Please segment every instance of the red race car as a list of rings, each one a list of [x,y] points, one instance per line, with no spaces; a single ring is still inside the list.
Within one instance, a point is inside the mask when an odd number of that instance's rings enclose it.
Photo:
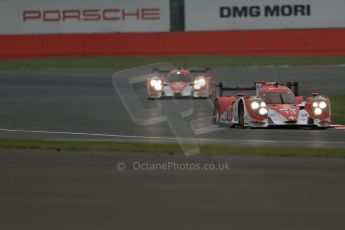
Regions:
[[[238,126],[243,127],[258,127],[291,126],[303,126],[319,128],[329,128],[331,124],[331,111],[329,97],[322,96],[318,93],[314,93],[305,100],[302,96],[298,96],[298,82],[288,82],[286,86],[278,84],[274,82],[255,82],[254,87],[223,87],[223,83],[218,83],[217,86],[219,89],[219,96],[214,99],[213,123],[220,126],[225,125],[232,127]],[[243,91],[245,90],[256,90],[256,96],[248,96],[244,93],[239,93],[235,96],[223,96],[223,91]]]
[[[154,99],[166,97],[180,97],[203,98],[210,98],[214,90],[214,82],[213,78],[210,74],[210,69],[191,69],[189,70],[181,68],[175,68],[170,70],[164,70],[154,69],[152,74],[149,75],[147,79],[147,85],[148,99]]]

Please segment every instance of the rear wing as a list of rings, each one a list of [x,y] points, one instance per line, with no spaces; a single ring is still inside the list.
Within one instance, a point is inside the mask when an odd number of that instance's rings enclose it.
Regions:
[[[256,90],[256,87],[254,86],[243,86],[229,87],[225,87],[222,82],[216,82],[215,84],[216,88],[220,89],[218,91],[218,96],[222,97],[224,92],[227,91],[233,91],[250,90]]]
[[[189,68],[191,69],[185,68],[191,73],[203,73],[211,71],[211,68],[207,67],[208,68]],[[152,71],[155,72],[159,73],[163,73],[167,74],[168,73],[173,69],[174,69],[174,68],[166,69],[153,68]],[[177,69],[182,69],[181,66],[180,68],[176,68]]]
[[[298,82],[287,82],[287,87],[292,90],[293,90],[295,96],[299,96],[299,91]]]
[[[222,82],[216,82],[215,85],[215,87],[219,89],[218,92],[218,96],[222,97],[225,91],[238,91],[247,90],[245,91],[251,90],[255,90],[257,95],[261,88],[269,84],[277,84],[279,83],[269,82],[254,82],[254,86],[242,86],[230,87],[224,86]],[[299,94],[298,82],[287,82],[286,87],[290,88],[289,89],[293,90],[295,96],[298,96]],[[284,86],[284,84],[280,84],[283,86]]]
[[[210,72],[211,70],[211,68],[209,67],[205,67],[207,68],[192,68],[188,70],[192,73],[201,73]]]
[[[168,73],[172,70],[168,69],[165,69],[153,68],[152,71],[158,73]]]

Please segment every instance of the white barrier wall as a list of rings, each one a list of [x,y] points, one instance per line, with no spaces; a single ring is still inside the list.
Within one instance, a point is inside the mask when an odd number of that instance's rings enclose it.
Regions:
[[[169,0],[124,0],[120,1],[114,0],[0,0],[0,7],[1,18],[0,23],[0,34],[40,34],[73,33],[101,33],[124,32],[149,32],[170,31],[170,19]]]
[[[185,0],[185,20],[186,31],[223,30],[274,29],[318,28],[345,28],[345,0]]]

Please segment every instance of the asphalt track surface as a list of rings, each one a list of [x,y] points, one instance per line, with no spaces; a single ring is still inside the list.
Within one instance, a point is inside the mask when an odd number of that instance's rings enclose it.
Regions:
[[[345,159],[202,155],[188,157],[181,155],[93,152],[22,150],[4,150],[0,151],[0,229],[31,229],[35,230],[46,229],[193,229],[302,229],[344,229],[345,199]],[[211,105],[208,100],[175,100],[147,101],[142,75],[149,70],[143,68],[118,73],[114,70],[82,70],[0,71],[0,137],[8,137],[77,140],[98,140],[164,142],[176,142],[176,136],[180,136],[182,142],[239,145],[344,147],[345,132],[338,130],[307,130],[285,129],[281,130],[221,129],[210,126]],[[257,68],[215,69],[213,72],[217,80],[235,84],[251,84],[252,80],[299,81],[303,95],[319,90],[326,94],[344,94],[343,88],[345,68],[329,67],[298,67],[294,68]],[[180,170],[140,170],[134,169],[134,162],[160,165],[174,163]],[[181,170],[186,163],[205,165],[230,164],[230,170]],[[117,170],[120,161],[126,165],[126,170]],[[132,86],[127,85],[132,76]]]
[[[345,147],[345,132],[337,130],[281,129],[222,129],[211,125],[212,103],[208,100],[193,100],[189,99],[173,100],[160,100],[150,101],[146,99],[145,75],[152,70],[152,66],[123,71],[109,70],[15,70],[0,71],[0,137],[6,137],[75,140],[104,140],[127,141],[164,142],[176,142],[176,136],[181,143],[196,144],[219,144],[255,146]],[[212,72],[216,80],[232,86],[241,85],[252,85],[255,80],[277,81],[281,83],[288,81],[298,81],[300,85],[300,92],[303,96],[315,92],[319,92],[328,95],[344,94],[344,84],[345,68],[332,66],[324,67],[286,67],[282,66],[277,68],[215,68]]]
[[[345,179],[345,160],[339,159],[266,157],[214,156],[200,155],[186,158],[182,155],[161,155],[95,152],[77,152],[25,150],[0,150],[0,229],[13,230],[21,229],[34,230],[46,229],[53,230],[129,229],[238,229],[294,230],[322,229],[343,230],[345,226]],[[177,170],[187,163],[192,164],[230,164],[230,170]],[[175,170],[138,170],[134,163],[167,164],[173,161]],[[118,162],[123,162],[127,165],[124,171],[117,170],[116,166]]]

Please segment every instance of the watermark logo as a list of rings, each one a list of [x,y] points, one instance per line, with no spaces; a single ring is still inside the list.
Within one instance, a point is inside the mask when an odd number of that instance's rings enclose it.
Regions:
[[[134,161],[126,165],[124,162],[118,161],[116,164],[116,171],[122,172],[126,170],[130,170],[142,172],[159,171],[178,171],[182,172],[187,171],[216,171],[231,172],[231,166],[229,162],[222,162],[214,163],[210,162],[206,163],[190,162],[179,162],[175,161],[159,162],[159,163],[147,161]]]
[[[125,162],[120,162],[120,161],[116,163],[116,169],[119,171],[125,171],[126,170],[126,166]]]
[[[126,110],[131,120],[136,124],[142,126],[148,126],[166,122],[170,130],[183,152],[187,156],[194,155],[200,153],[199,143],[195,137],[195,135],[199,131],[193,128],[193,122],[189,122],[185,119],[192,115],[194,111],[194,104],[193,100],[181,100],[173,98],[166,100],[156,100],[156,107],[148,109],[144,107],[142,100],[143,97],[147,97],[147,92],[136,93],[135,84],[146,84],[148,75],[151,74],[153,69],[171,69],[175,67],[168,63],[159,63],[140,67],[125,70],[114,73],[112,80],[114,88]],[[206,133],[208,128],[201,127],[202,133]],[[210,130],[215,131],[212,127]],[[209,119],[209,123],[211,123],[211,119]]]

